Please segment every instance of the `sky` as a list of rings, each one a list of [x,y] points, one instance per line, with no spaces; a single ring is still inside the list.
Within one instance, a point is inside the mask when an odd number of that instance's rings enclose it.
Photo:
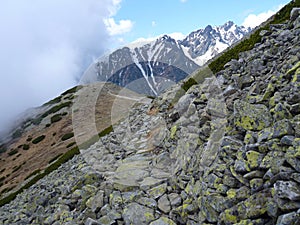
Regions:
[[[230,20],[240,25],[253,26],[257,25],[289,1],[285,0],[253,0],[249,1],[243,0],[211,1],[203,0],[42,0],[0,0],[0,103],[1,107],[0,114],[0,131],[7,127],[15,117],[30,107],[36,107],[55,97],[76,84],[86,68],[97,58],[115,48],[136,40],[151,38],[164,34],[170,34],[179,39],[192,31],[203,28],[207,25],[220,25]]]

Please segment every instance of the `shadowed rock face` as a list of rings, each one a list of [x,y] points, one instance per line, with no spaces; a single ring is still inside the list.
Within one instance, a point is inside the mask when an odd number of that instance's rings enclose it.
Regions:
[[[300,224],[300,112],[299,107],[300,75],[300,17],[294,15],[289,22],[278,25],[271,25],[269,32],[261,32],[262,42],[257,44],[254,49],[240,54],[240,59],[230,61],[223,70],[200,83],[191,86],[185,94],[179,85],[175,85],[150,103],[139,103],[132,108],[127,117],[114,126],[114,131],[104,137],[74,158],[18,196],[16,200],[1,208],[0,219],[7,224],[168,224],[290,224]],[[196,78],[201,75],[200,70]]]

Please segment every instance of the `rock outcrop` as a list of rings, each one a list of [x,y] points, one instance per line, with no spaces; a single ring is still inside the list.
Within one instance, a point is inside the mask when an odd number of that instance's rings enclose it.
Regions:
[[[114,131],[102,138],[90,148],[81,150],[82,154],[74,158],[21,194],[9,204],[1,208],[0,220],[4,224],[148,224],[154,225],[161,224],[212,224],[260,225],[270,224],[285,225],[300,224],[300,56],[300,18],[297,10],[293,10],[290,22],[270,26],[270,31],[261,31],[262,41],[251,50],[240,54],[239,60],[233,60],[226,65],[224,70],[200,83],[192,86],[175,104],[172,98],[181,91],[179,85],[155,99],[150,105],[137,104],[127,119],[114,126]]]

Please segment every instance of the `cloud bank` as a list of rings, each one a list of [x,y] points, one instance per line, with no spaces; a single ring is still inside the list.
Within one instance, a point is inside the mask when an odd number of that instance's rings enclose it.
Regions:
[[[266,12],[261,13],[256,15],[257,14],[249,14],[244,21],[242,25],[245,27],[249,27],[254,28],[258,26],[262,23],[264,22],[278,11],[285,5],[280,5],[274,10],[270,10]]]
[[[0,72],[1,76],[0,89],[0,102],[1,106],[0,115],[0,131],[21,112],[32,106],[38,106],[56,96],[70,87],[76,85],[78,79],[87,66],[91,63],[93,59],[99,57],[110,45],[113,39],[112,35],[118,35],[129,31],[132,27],[132,22],[128,20],[116,21],[112,18],[117,12],[120,7],[121,0],[45,0],[41,1],[37,0],[11,0],[9,1],[1,1],[0,6]],[[111,20],[111,24],[106,22]]]

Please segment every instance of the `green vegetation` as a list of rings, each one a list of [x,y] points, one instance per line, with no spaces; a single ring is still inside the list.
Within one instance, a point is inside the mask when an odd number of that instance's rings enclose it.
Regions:
[[[25,178],[25,180],[29,179],[30,177],[34,176],[42,171],[39,169],[38,169],[34,171]]]
[[[32,143],[35,144],[36,144],[42,141],[42,139],[43,141],[46,136],[44,135],[42,135],[32,140]]]
[[[50,160],[49,160],[48,164],[50,164],[55,161],[61,156],[64,154],[62,153],[59,154]]]
[[[23,190],[27,189],[41,179],[50,173],[55,170],[62,164],[73,158],[73,156],[80,153],[80,152],[77,146],[67,152],[59,158],[56,162],[52,164],[47,168],[45,169],[43,173],[37,174],[40,172],[34,172],[38,175],[31,180],[27,183],[21,188],[15,192],[12,193],[6,197],[0,200],[0,207],[4,205],[9,203],[10,201],[14,200],[19,193],[23,192]],[[3,190],[2,193],[7,192],[14,188],[13,186],[12,188]]]
[[[7,148],[3,145],[1,145],[0,148],[0,154],[6,152],[7,150]]]
[[[43,104],[43,106],[51,105],[60,103],[62,99],[63,96],[68,94],[77,93],[75,92],[83,87],[84,86],[78,85],[80,86],[76,86],[66,91],[59,96]]]
[[[51,120],[51,123],[54,123],[60,121],[62,118],[60,114],[54,114],[56,115],[52,116],[50,120]]]
[[[71,142],[73,143],[70,143],[65,147],[68,148],[76,144],[76,142]]]
[[[62,136],[61,140],[64,141],[69,139],[73,137],[74,135],[74,133],[72,132],[70,133],[68,133]]]
[[[185,91],[186,91],[192,86],[198,83],[197,82],[194,78],[190,77],[192,78],[190,78],[182,84],[181,88]]]
[[[56,161],[48,167],[45,169],[44,173],[48,174],[55,170],[61,165],[71,159],[76,155],[80,154],[79,148],[77,147],[76,147],[72,148],[72,149],[68,151],[64,154]]]
[[[5,179],[4,175],[3,177],[0,177],[0,182],[4,181]]]
[[[13,167],[12,173],[13,172],[15,172],[19,170],[22,166],[23,165],[21,165],[17,166]]]
[[[9,152],[8,153],[9,157],[10,156],[14,155],[18,153],[18,150],[17,149],[13,149]]]
[[[30,146],[28,144],[24,144],[23,146],[23,150],[29,150]]]
[[[33,139],[31,138],[33,137],[29,136],[26,141],[29,142]]]
[[[81,85],[77,85],[79,86],[76,86],[68,90],[61,94],[63,96],[69,94],[76,93],[78,89],[79,90],[84,87]]]
[[[56,105],[51,108],[43,114],[42,113],[41,118],[44,118],[53,113],[55,113],[62,109],[62,108],[69,107],[72,105],[72,101],[66,101],[68,102],[64,102],[58,105]]]
[[[94,136],[87,141],[83,143],[80,145],[79,146],[80,149],[86,149],[99,140],[99,138],[104,136],[108,134],[113,131],[113,127],[112,125],[106,128],[97,135]]]
[[[18,129],[15,131],[14,132],[12,135],[13,140],[14,139],[18,138],[22,136],[22,132],[21,129]]]
[[[62,96],[59,96],[51,100],[44,104],[42,105],[45,106],[54,104],[58,104],[61,100]]]

